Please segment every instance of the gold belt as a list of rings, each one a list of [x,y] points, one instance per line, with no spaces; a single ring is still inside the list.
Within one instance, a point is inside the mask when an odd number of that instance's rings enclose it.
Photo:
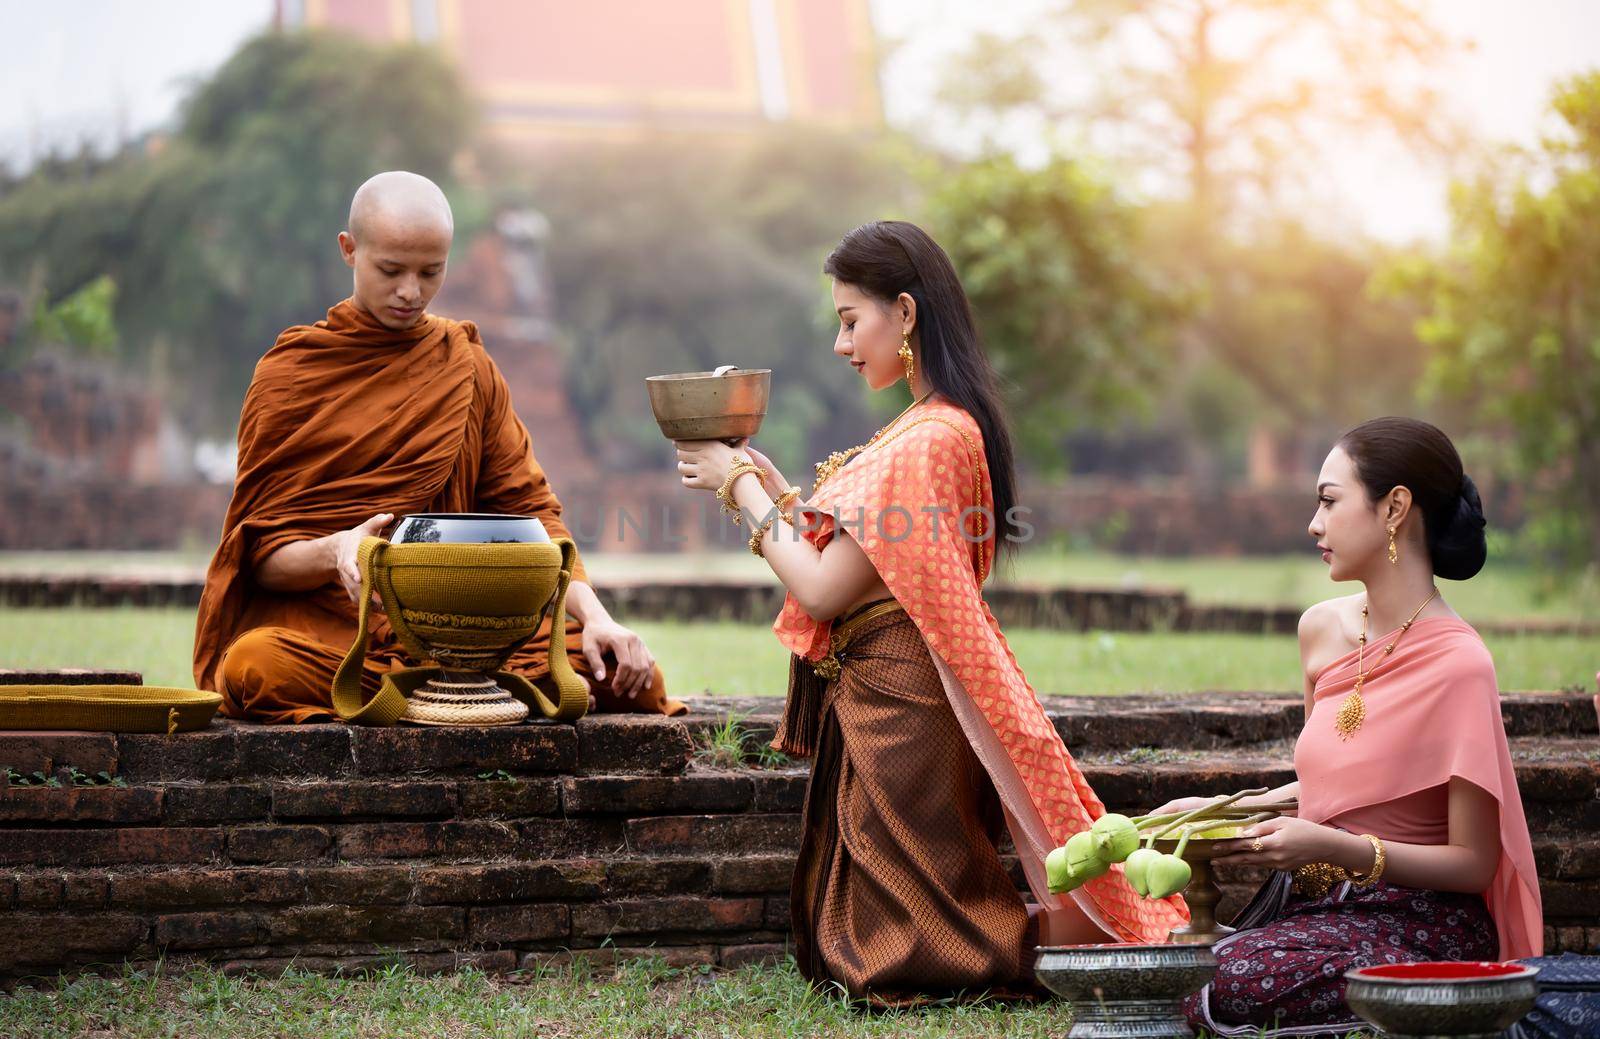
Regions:
[[[832,681],[838,678],[842,668],[840,656],[853,637],[869,622],[878,618],[905,609],[897,600],[890,600],[873,605],[834,627],[830,634],[830,652],[812,664],[816,673],[827,681]]]

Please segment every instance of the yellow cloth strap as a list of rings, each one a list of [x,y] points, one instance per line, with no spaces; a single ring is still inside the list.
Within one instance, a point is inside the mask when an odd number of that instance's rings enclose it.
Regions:
[[[384,555],[391,543],[381,537],[364,537],[357,551],[361,580],[357,636],[333,679],[332,703],[341,720],[354,724],[386,726],[395,724],[408,708],[406,696],[397,680],[420,671],[435,672],[436,666],[399,669],[383,676],[378,693],[363,703],[361,680],[367,649],[368,625],[375,573],[382,574]],[[588,711],[588,691],[572,668],[566,652],[564,603],[576,556],[576,544],[567,538],[556,538],[563,557],[556,592],[543,609],[530,634],[507,648],[507,658],[538,632],[546,612],[552,615],[549,671],[559,696],[554,702],[537,685],[520,676],[494,671],[493,676],[517,698],[546,718],[574,722]],[[427,654],[405,623],[391,583],[380,580],[379,592],[398,638],[412,655],[426,660]],[[409,687],[417,682],[402,682]]]

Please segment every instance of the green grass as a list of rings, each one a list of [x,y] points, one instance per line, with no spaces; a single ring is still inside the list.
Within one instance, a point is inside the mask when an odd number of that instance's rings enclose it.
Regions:
[[[1183,590],[1194,602],[1242,605],[1284,605],[1303,608],[1319,601],[1360,591],[1359,584],[1330,582],[1325,565],[1314,555],[1254,557],[1144,557],[1099,553],[1072,553],[1044,550],[1019,556],[1016,565],[1004,564],[996,580],[1033,584],[1127,587],[1165,587]],[[1491,561],[1482,573],[1466,582],[1439,581],[1442,597],[1471,622],[1539,617],[1600,620],[1600,570],[1593,569],[1564,581],[1524,565]]]
[[[1041,694],[1085,695],[1223,690],[1298,692],[1298,653],[1294,636],[1196,634],[1070,633],[1017,628],[1006,635],[1028,679]],[[129,668],[143,672],[147,684],[191,687],[190,657],[195,615],[191,609],[90,608],[28,609],[0,608],[0,667],[82,667]],[[674,695],[782,695],[787,679],[788,654],[765,625],[731,623],[642,623],[634,626],[659,660]],[[1600,665],[1600,639],[1564,636],[1489,636],[1503,690],[1591,688]]]
[[[54,989],[22,989],[0,1000],[0,1034],[12,1039],[204,1037],[208,1039],[258,1039],[315,1036],[319,1039],[371,1039],[406,1036],[452,1039],[680,1037],[1061,1036],[1071,1027],[1067,1004],[978,1004],[870,1014],[855,1010],[838,997],[812,990],[790,964],[725,972],[668,969],[649,961],[635,961],[612,971],[590,970],[583,964],[497,978],[469,968],[450,975],[422,977],[401,966],[357,975],[325,976],[293,971],[277,979],[228,977],[211,968],[79,978]]]
[[[1302,608],[1320,600],[1357,591],[1357,585],[1330,583],[1321,560],[1310,554],[1263,557],[1141,557],[1098,552],[1070,552],[1041,548],[1020,555],[1016,563],[1003,564],[993,582],[1108,587],[1163,587],[1184,590],[1195,602],[1249,605],[1284,605]],[[1561,579],[1526,566],[1492,559],[1483,573],[1467,582],[1440,582],[1444,598],[1470,621],[1540,618],[1600,619],[1600,568]],[[595,554],[585,556],[585,564],[595,582],[626,579],[678,579],[701,577],[723,580],[776,581],[768,568],[744,552],[721,552],[667,555]],[[0,552],[0,573],[135,573],[143,571],[203,572],[209,554],[194,550],[165,552]]]

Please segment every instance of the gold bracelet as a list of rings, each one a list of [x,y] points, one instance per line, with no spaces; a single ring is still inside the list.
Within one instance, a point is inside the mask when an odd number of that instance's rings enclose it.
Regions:
[[[721,487],[715,492],[722,510],[731,514],[732,522],[736,525],[741,524],[740,507],[732,498],[731,489],[735,481],[741,476],[747,473],[757,473],[765,481],[767,471],[743,459],[736,455],[734,464]]]
[[[1375,884],[1382,875],[1386,866],[1386,851],[1382,840],[1372,834],[1362,834],[1364,838],[1371,843],[1374,850],[1374,864],[1365,876],[1352,876],[1351,880],[1356,887],[1364,889],[1369,888]]]
[[[1324,897],[1334,884],[1341,883],[1350,878],[1350,874],[1344,868],[1325,862],[1305,863],[1293,870],[1293,883],[1295,891],[1305,897],[1316,899]]]
[[[749,540],[749,548],[752,554],[764,559],[764,550],[762,546],[762,541],[765,535],[775,522],[775,517],[769,517],[758,525]]]
[[[780,517],[791,526],[795,525],[791,513],[791,508],[802,492],[798,486],[791,486],[775,500],[774,506]]]

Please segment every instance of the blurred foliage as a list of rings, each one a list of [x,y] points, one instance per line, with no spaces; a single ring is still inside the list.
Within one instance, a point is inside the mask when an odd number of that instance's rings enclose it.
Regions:
[[[1121,363],[1143,378],[1159,406],[1154,424],[1174,447],[1149,456],[1151,472],[1179,471],[1208,481],[1242,476],[1252,428],[1267,428],[1296,464],[1313,465],[1337,430],[1378,413],[1414,409],[1413,396],[1423,365],[1407,302],[1370,297],[1365,286],[1385,254],[1352,236],[1329,237],[1311,230],[1320,214],[1298,212],[1279,198],[1284,183],[1314,177],[1318,158],[1343,133],[1384,129],[1411,146],[1440,146],[1454,138],[1424,74],[1455,46],[1410,0],[1062,0],[1016,36],[982,35],[948,68],[940,95],[954,117],[971,119],[992,149],[1023,134],[1031,148],[1091,148],[1118,164],[1118,183],[1142,186],[1160,198],[1142,207],[1141,277],[1184,305],[1166,351],[1122,343]],[[1123,414],[1120,428],[1108,422],[1110,440],[1143,441],[1149,436]]]
[[[116,285],[110,276],[102,275],[53,305],[41,299],[36,302],[28,337],[35,342],[59,343],[85,349],[93,354],[114,355],[118,340],[114,311],[117,294]]]
[[[1554,93],[1553,106],[1566,132],[1537,149],[1493,164],[1474,181],[1458,185],[1453,196],[1453,236],[1445,256],[1396,262],[1386,277],[1386,288],[1424,300],[1427,310],[1417,329],[1432,351],[1427,387],[1434,395],[1467,401],[1478,421],[1511,434],[1516,472],[1531,488],[1536,505],[1527,535],[1532,548],[1563,562],[1600,562],[1600,71],[1565,80]]]
[[[813,459],[866,436],[907,401],[903,389],[873,396],[830,350],[835,332],[821,260],[847,230],[866,220],[897,215],[923,223],[952,254],[1008,393],[1023,460],[1045,471],[1088,459],[1106,473],[1238,477],[1254,430],[1266,427],[1311,469],[1338,430],[1375,414],[1419,411],[1414,395],[1427,368],[1427,416],[1472,415],[1463,454],[1499,461],[1502,479],[1531,478],[1539,517],[1520,540],[1572,559],[1600,556],[1600,75],[1571,80],[1555,97],[1568,134],[1457,189],[1454,239],[1446,255],[1396,254],[1349,235],[1317,233],[1318,216],[1274,201],[1275,179],[1314,164],[1325,129],[1382,126],[1411,141],[1447,140],[1422,70],[1452,46],[1408,0],[1066,0],[1022,37],[982,36],[952,69],[943,93],[952,108],[998,127],[1033,118],[1044,129],[1029,163],[997,153],[963,163],[900,140],[781,125],[757,135],[653,137],[509,158],[480,147],[476,109],[455,72],[436,51],[316,33],[267,34],[250,41],[191,94],[172,133],[104,159],[87,152],[49,158],[23,175],[0,174],[0,282],[29,288],[31,338],[69,341],[177,386],[191,429],[227,434],[255,362],[284,326],[315,320],[350,289],[335,241],[354,187],[379,169],[410,168],[446,184],[457,213],[457,249],[504,207],[535,207],[550,219],[548,262],[570,393],[603,468],[659,469],[665,449],[639,385],[647,375],[735,364],[774,369],[776,390],[759,444],[799,483]],[[1150,170],[1165,170],[1170,197],[1136,201]],[[1067,99],[1055,92],[1088,81],[1105,92]],[[1103,149],[1119,166],[1099,165],[1082,141]],[[471,190],[452,184],[454,168],[470,170]],[[1328,61],[1302,61],[1310,39]],[[1083,57],[1058,75],[1064,49]]]
[[[557,320],[572,357],[567,378],[576,413],[583,415],[603,466],[619,469],[660,468],[665,444],[646,406],[642,381],[649,375],[712,369],[723,363],[773,369],[773,398],[757,444],[797,483],[807,477],[810,463],[852,436],[866,437],[881,420],[850,368],[831,354],[833,319],[821,261],[848,229],[900,207],[907,185],[895,143],[788,127],[765,136],[688,144],[681,136],[614,144],[585,152],[569,150],[540,163],[522,161],[490,175],[507,201],[535,205],[551,220],[549,258]]]
[[[108,276],[116,286],[115,321],[127,364],[183,385],[189,424],[214,432],[231,431],[254,364],[283,327],[315,320],[350,291],[350,278],[335,245],[354,189],[373,172],[402,166],[447,183],[452,159],[472,138],[474,111],[453,70],[433,51],[418,47],[379,47],[336,34],[265,34],[247,43],[187,100],[176,133],[102,161],[86,156],[46,161],[0,194],[0,277],[19,283],[42,274],[45,296],[58,299]]]
[[[1107,424],[1148,410],[1172,356],[1171,327],[1181,302],[1154,278],[1145,257],[1137,210],[1116,196],[1107,181],[1078,162],[1058,158],[1039,169],[1025,169],[1008,157],[993,157],[943,172],[923,207],[928,229],[949,253],[971,299],[985,343],[1007,389],[1013,412],[1013,430],[1023,454],[1040,469],[1059,469],[1066,460],[1062,442],[1076,429]]]
[[[1002,128],[995,116],[1029,115],[1047,136],[1069,128],[1100,153],[1125,161],[1144,175],[1160,170],[1184,185],[1191,215],[1204,231],[1241,201],[1270,195],[1283,181],[1312,171],[1329,135],[1386,127],[1409,146],[1442,145],[1453,137],[1425,73],[1456,46],[1428,17],[1420,0],[1060,0],[1016,35],[982,34],[947,68],[940,95],[951,108],[990,128]]]

